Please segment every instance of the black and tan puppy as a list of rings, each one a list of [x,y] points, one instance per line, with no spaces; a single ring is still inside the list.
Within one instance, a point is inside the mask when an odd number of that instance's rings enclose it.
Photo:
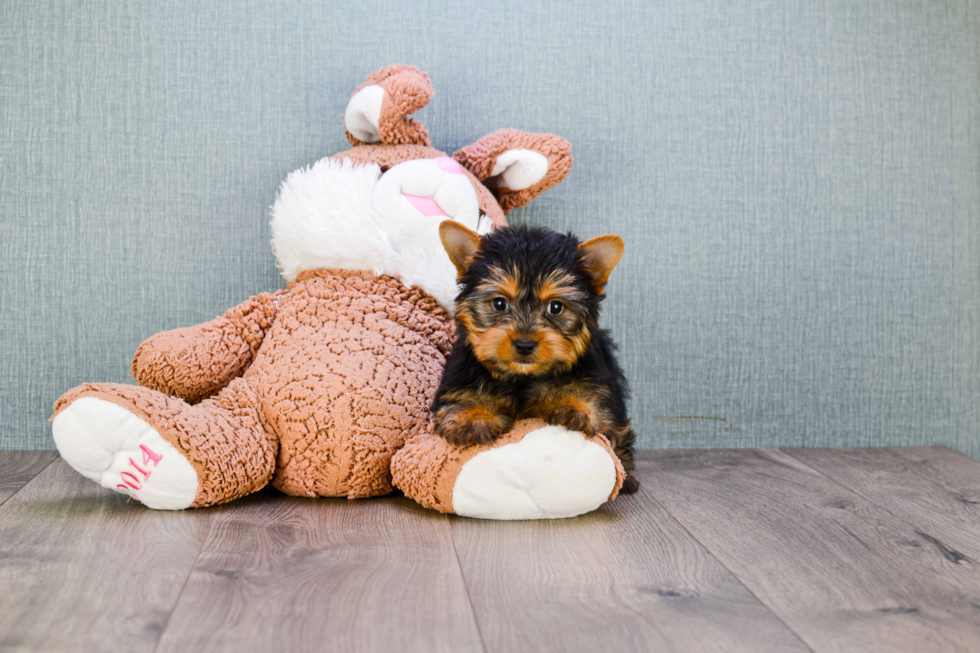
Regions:
[[[623,241],[612,234],[583,241],[542,228],[513,227],[500,229],[484,237],[453,221],[444,221],[440,228],[441,241],[458,271],[460,289],[456,308],[457,340],[448,359],[433,407],[436,432],[455,445],[490,442],[509,430],[516,419],[535,417],[590,435],[604,433],[627,470],[632,469],[634,438],[626,411],[627,383],[614,355],[615,347],[609,334],[597,325],[607,279],[623,254]],[[622,491],[630,493],[639,488],[635,478],[629,475]]]

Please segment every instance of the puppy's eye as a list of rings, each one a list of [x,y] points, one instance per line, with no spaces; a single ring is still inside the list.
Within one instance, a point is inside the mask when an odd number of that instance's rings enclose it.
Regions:
[[[492,305],[495,311],[500,312],[507,310],[508,305],[506,300],[500,297],[492,299]]]
[[[549,303],[548,308],[548,313],[554,316],[560,315],[564,309],[564,305],[560,301],[554,300]]]

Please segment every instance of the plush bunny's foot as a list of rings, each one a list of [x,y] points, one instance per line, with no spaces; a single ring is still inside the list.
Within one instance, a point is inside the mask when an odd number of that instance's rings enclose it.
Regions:
[[[264,487],[272,477],[277,449],[276,439],[263,428],[255,407],[258,401],[254,392],[243,379],[235,379],[216,395],[194,405],[145,387],[113,383],[85,384],[69,391],[56,402],[52,425],[54,439],[63,458],[76,470],[103,486],[134,497],[150,508],[175,510],[191,507],[203,507],[226,502]]]
[[[624,470],[604,437],[587,438],[582,434],[536,420],[520,421],[508,434],[491,444],[457,448],[435,435],[418,436],[409,442],[392,460],[393,483],[408,496],[426,507],[470,517],[510,520],[558,518],[570,517],[590,512],[616,496],[623,483]]]
[[[149,424],[132,412],[113,402],[91,396],[82,396],[55,415],[52,425],[53,436],[62,458],[77,471],[104,487],[132,496],[150,508],[177,510],[190,507],[197,495],[199,484],[197,474],[190,462]]]
[[[457,476],[453,491],[453,508],[458,515],[495,519],[534,519],[570,517],[594,510],[609,499],[617,482],[617,475],[614,463],[608,452],[599,444],[561,426],[545,426],[530,432],[517,442],[478,453],[462,466]]]

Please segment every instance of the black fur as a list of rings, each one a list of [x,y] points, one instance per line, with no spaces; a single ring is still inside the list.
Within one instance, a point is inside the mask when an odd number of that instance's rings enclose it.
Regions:
[[[500,270],[515,270],[521,282],[521,296],[528,302],[539,302],[533,287],[557,271],[567,274],[575,291],[574,310],[581,323],[566,328],[588,330],[591,336],[587,348],[568,369],[528,375],[495,375],[477,357],[467,336],[466,327],[457,317],[457,338],[444,370],[440,387],[432,407],[434,413],[447,404],[445,397],[449,391],[467,388],[476,393],[508,398],[516,408],[524,405],[530,391],[545,384],[554,385],[588,383],[603,389],[600,402],[616,427],[610,439],[617,454],[628,469],[632,467],[635,436],[630,428],[626,403],[629,391],[627,382],[615,356],[616,347],[609,333],[598,327],[602,295],[595,293],[592,279],[577,248],[581,241],[572,234],[560,234],[543,228],[519,226],[499,229],[482,238],[479,251],[459,280],[460,288],[457,303],[461,305],[471,299],[484,281]],[[631,477],[624,492],[639,487]],[[514,316],[514,324],[521,324],[521,317]]]

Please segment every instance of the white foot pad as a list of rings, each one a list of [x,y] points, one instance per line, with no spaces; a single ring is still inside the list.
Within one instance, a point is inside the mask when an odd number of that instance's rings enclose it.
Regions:
[[[479,453],[464,464],[457,477],[453,491],[453,508],[457,515],[500,520],[516,520],[572,517],[594,510],[608,500],[616,481],[616,469],[612,459],[606,450],[580,433],[570,431],[560,426],[545,426],[529,433],[520,441]]]
[[[94,397],[81,397],[58,414],[52,425],[54,440],[63,459],[78,472],[104,487],[132,496],[150,508],[169,510],[185,509],[192,504],[198,492],[198,478],[190,462],[152,427],[134,414],[115,403]]]

